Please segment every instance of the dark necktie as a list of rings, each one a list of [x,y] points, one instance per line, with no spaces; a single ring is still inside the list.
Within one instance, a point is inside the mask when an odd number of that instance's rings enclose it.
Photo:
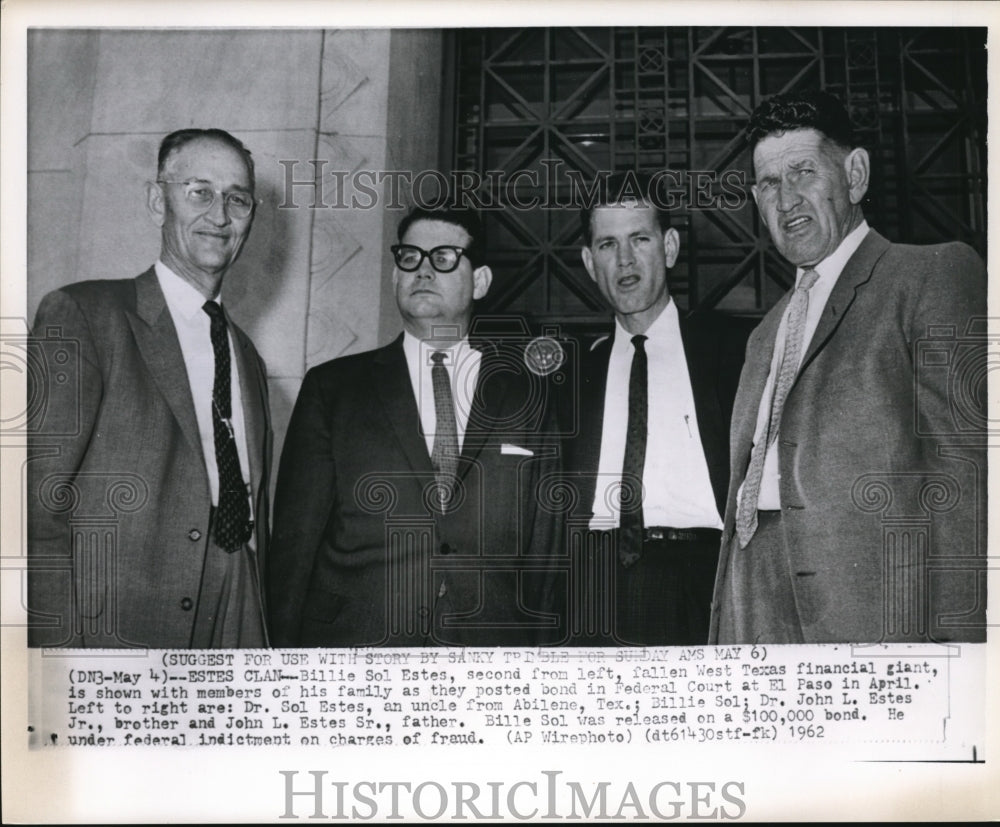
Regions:
[[[620,562],[626,567],[633,565],[641,556],[643,535],[642,484],[647,437],[648,413],[647,370],[647,357],[644,345],[647,336],[637,335],[631,339],[634,349],[629,381],[628,421],[625,454],[623,466],[621,496],[621,510],[618,549]]]
[[[459,456],[457,426],[449,376],[444,361],[448,353],[436,350],[431,356],[433,366],[431,371],[436,415],[436,426],[431,459],[434,468],[442,512],[446,511],[452,495],[457,474]]]
[[[216,544],[228,552],[234,552],[248,541],[252,532],[248,492],[242,476],[231,418],[231,363],[226,318],[219,304],[210,300],[202,308],[210,316],[215,369],[212,405],[213,431],[219,482],[219,496],[216,510],[214,532]]]
[[[760,441],[754,444],[736,516],[736,529],[741,549],[747,545],[755,532],[758,524],[757,508],[763,469],[768,448],[776,440],[785,400],[799,369],[808,305],[808,292],[818,278],[818,273],[811,269],[805,271],[789,302],[784,347],[773,391],[771,409],[766,433]]]

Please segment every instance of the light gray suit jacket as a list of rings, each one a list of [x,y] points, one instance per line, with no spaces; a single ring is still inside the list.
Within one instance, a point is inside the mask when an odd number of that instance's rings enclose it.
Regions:
[[[32,408],[27,471],[29,584],[29,645],[189,647],[204,556],[209,543],[210,489],[190,387],[177,335],[153,268],[134,279],[77,282],[47,295],[38,309],[29,346],[35,370],[29,372],[28,390]],[[272,441],[264,365],[248,337],[230,321],[241,387],[252,486],[259,567],[263,565],[268,537],[267,483]]]
[[[795,600],[806,642],[870,642],[882,640],[983,640],[985,635],[986,415],[986,281],[983,263],[971,248],[959,243],[925,246],[896,245],[871,230],[839,276],[785,403],[778,440],[782,521]],[[760,402],[769,371],[776,334],[788,296],[775,306],[751,336],[734,408],[731,436],[731,476],[709,642],[719,643],[720,598],[731,556],[741,553],[734,535],[736,495],[747,471]]]

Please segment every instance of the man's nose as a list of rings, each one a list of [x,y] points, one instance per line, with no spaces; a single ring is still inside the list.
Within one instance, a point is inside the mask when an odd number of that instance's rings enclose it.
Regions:
[[[627,243],[617,245],[617,263],[619,267],[626,266],[634,261],[634,255],[631,244]]]
[[[790,181],[783,179],[778,183],[777,202],[777,207],[779,211],[786,212],[792,209],[799,204],[801,197],[794,184]]]
[[[224,194],[217,192],[209,208],[205,215],[215,224],[221,226],[229,223],[230,219],[225,203],[226,199]]]
[[[436,272],[431,262],[429,255],[425,255],[422,259],[417,271],[417,276],[420,278],[433,278],[436,276]]]

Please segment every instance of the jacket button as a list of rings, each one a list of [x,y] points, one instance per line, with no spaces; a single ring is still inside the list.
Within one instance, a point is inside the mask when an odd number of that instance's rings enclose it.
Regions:
[[[180,602],[180,607],[185,611],[190,611],[193,607],[193,603],[192,599],[188,597],[184,597]]]
[[[189,540],[193,541],[197,541],[201,539],[202,535],[201,530],[196,529],[191,529],[188,533]]]

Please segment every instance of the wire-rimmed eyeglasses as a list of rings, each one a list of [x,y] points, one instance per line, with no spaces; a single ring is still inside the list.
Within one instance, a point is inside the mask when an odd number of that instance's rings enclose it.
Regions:
[[[234,218],[241,219],[249,216],[257,202],[250,193],[237,190],[225,192],[213,187],[205,181],[197,180],[176,181],[161,179],[157,179],[157,183],[161,184],[185,186],[184,195],[187,202],[200,210],[206,211],[212,208],[217,196],[222,196],[225,209],[228,215]]]

